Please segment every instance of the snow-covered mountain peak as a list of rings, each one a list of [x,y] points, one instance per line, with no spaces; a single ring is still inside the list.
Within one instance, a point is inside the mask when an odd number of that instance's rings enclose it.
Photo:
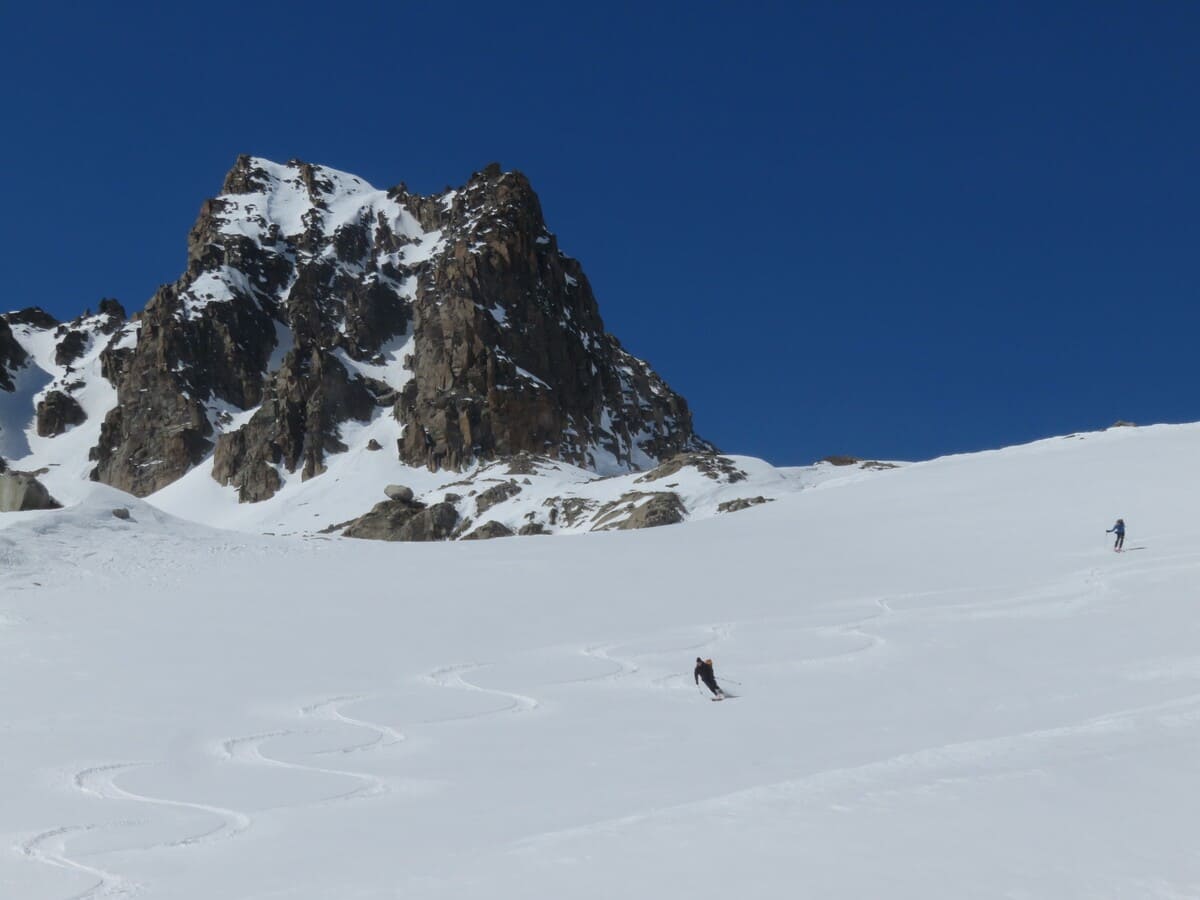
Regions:
[[[186,478],[209,478],[229,497],[249,504],[266,501],[293,484],[323,477],[338,459],[369,450],[389,460],[387,480],[371,484],[363,496],[376,497],[387,482],[426,483],[414,470],[458,474],[524,454],[549,460],[589,476],[619,476],[651,468],[677,454],[714,449],[694,433],[688,406],[650,367],[607,333],[581,264],[560,252],[532,187],[523,175],[488,164],[458,188],[424,197],[399,186],[384,191],[347,172],[294,160],[285,164],[243,155],[228,173],[220,194],[205,202],[188,237],[188,266],[177,281],[160,289],[133,321],[115,333],[99,316],[73,324],[63,359],[45,324],[6,317],[15,330],[0,341],[0,390],[9,391],[8,454],[33,468],[44,459],[144,497]],[[14,380],[29,358],[40,360],[46,384]],[[31,438],[35,413],[53,426],[40,445]],[[560,496],[552,485],[544,500]]]
[[[281,237],[296,237],[311,229],[330,238],[344,225],[377,217],[393,232],[421,239],[425,234],[416,221],[400,204],[390,199],[387,192],[374,187],[361,178],[335,169],[294,160],[281,164],[257,157],[242,156],[226,177],[222,192],[212,203],[221,234],[244,236],[274,245]]]

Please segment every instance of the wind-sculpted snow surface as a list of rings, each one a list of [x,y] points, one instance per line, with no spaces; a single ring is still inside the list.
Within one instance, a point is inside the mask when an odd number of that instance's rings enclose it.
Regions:
[[[0,727],[5,759],[0,769],[0,896],[24,900],[428,898],[795,897],[1174,898],[1198,895],[1200,864],[1194,850],[1200,742],[1200,658],[1194,625],[1200,585],[1200,488],[1188,474],[1200,447],[1200,426],[1171,426],[1084,435],[910,466],[879,477],[833,479],[752,511],[634,535],[620,532],[565,540],[402,545],[313,536],[268,539],[208,530],[129,499],[130,519],[112,518],[117,492],[96,484],[69,508],[0,519]],[[691,672],[697,655],[711,659],[735,701],[711,704]],[[1115,554],[1105,530],[1119,514],[1129,524],[1128,551]]]

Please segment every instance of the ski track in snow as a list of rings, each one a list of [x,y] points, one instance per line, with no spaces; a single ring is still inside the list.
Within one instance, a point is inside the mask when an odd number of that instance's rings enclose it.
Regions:
[[[578,684],[619,679],[636,673],[641,670],[638,665],[630,660],[614,657],[612,651],[622,645],[618,644],[609,645],[591,645],[580,648],[576,652],[590,660],[598,662],[606,666],[606,671],[593,675],[589,675],[552,682],[553,686]]]
[[[346,778],[359,783],[355,787],[315,800],[289,806],[283,808],[317,807],[359,798],[373,797],[389,792],[389,787],[383,779],[369,774],[290,761],[267,753],[263,749],[266,744],[291,737],[315,732],[286,729],[226,739],[220,745],[223,758],[236,763],[264,766],[311,774]]]
[[[687,673],[674,672],[650,678],[639,661],[701,651],[730,639],[740,626],[754,623],[726,623],[697,626],[698,637],[650,639],[656,648],[634,652],[631,646],[648,640],[645,634],[616,642],[586,645],[573,651],[605,667],[599,674],[546,683],[555,686],[605,682],[649,685],[656,688],[686,687]],[[324,728],[281,729],[220,740],[217,753],[224,761],[348,779],[355,783],[351,788],[295,807],[315,807],[388,793],[388,784],[376,775],[291,760],[265,747],[297,736],[323,733]],[[137,848],[143,850],[189,846],[236,836],[251,827],[252,817],[239,811],[200,802],[165,799],[131,792],[116,783],[119,773],[154,764],[135,761],[83,768],[72,780],[79,791],[101,799],[120,799],[208,814],[218,821],[214,827],[180,839]],[[97,883],[71,900],[132,895],[138,887],[120,876],[68,857],[66,845],[69,835],[128,823],[113,823],[106,825],[69,825],[41,833],[20,846],[21,853],[44,864],[89,874]],[[387,748],[407,741],[404,733],[392,727],[347,715],[342,708],[369,699],[360,695],[337,695],[299,707],[299,715],[304,719],[368,731],[371,737],[339,747],[310,752],[310,756],[344,755]],[[438,687],[492,696],[504,700],[503,705],[483,711],[425,721],[426,725],[468,721],[509,713],[528,713],[541,707],[539,700],[525,694],[483,686],[467,678],[469,673],[482,671],[492,664],[468,663],[439,667],[422,678]],[[859,638],[862,644],[840,653],[794,660],[807,666],[854,658],[886,644],[883,638],[865,629],[866,624],[897,613],[885,598],[872,598],[876,611],[840,624],[802,624],[804,615],[772,623],[774,628],[821,636]],[[914,613],[946,613],[968,608],[977,616],[989,604],[969,603],[903,611]],[[995,604],[1010,611],[1016,603],[1036,603],[1042,596],[1008,597]],[[1062,592],[1046,591],[1043,598],[1062,602]],[[886,761],[849,771],[865,771],[894,761]]]
[[[733,622],[704,626],[705,638],[697,642],[633,653],[626,657],[618,656],[616,651],[631,644],[633,640],[604,645],[588,646],[579,651],[585,656],[618,667],[600,675],[586,676],[555,684],[569,684],[619,679],[634,675],[641,671],[641,666],[634,660],[656,658],[700,651],[731,639],[738,628],[751,625],[760,626],[765,622],[757,620],[751,622]],[[850,649],[833,654],[798,658],[792,661],[800,665],[811,666],[847,661],[884,646],[887,640],[864,629],[865,624],[895,614],[887,599],[874,597],[871,601],[878,609],[869,615],[838,624],[796,625],[807,618],[802,615],[778,620],[771,623],[776,632],[792,630],[795,634],[814,634],[820,637],[838,638],[852,637],[861,642]],[[689,660],[688,670],[653,677],[647,682],[657,688],[688,687],[687,678],[692,672]],[[731,677],[718,680],[738,684]]]
[[[122,772],[154,766],[148,762],[125,762],[86,767],[72,775],[72,785],[83,794],[99,799],[132,801],[156,806],[205,813],[217,820],[215,826],[183,838],[125,849],[139,851],[186,847],[234,837],[250,828],[253,820],[248,814],[221,806],[192,801],[175,800],[136,793],[120,786],[116,780]],[[66,851],[70,835],[131,825],[129,820],[102,824],[66,825],[43,832],[18,845],[16,849],[24,856],[42,864],[86,874],[96,880],[88,890],[71,896],[70,900],[96,900],[103,897],[131,896],[140,891],[140,886],[119,875],[70,857]],[[318,806],[359,797],[371,797],[387,792],[388,788],[382,778],[357,772],[292,762],[264,753],[262,747],[266,742],[304,733],[290,729],[226,739],[220,743],[220,756],[229,761],[262,765],[316,774],[350,778],[360,783],[353,789],[300,806]],[[343,715],[339,707],[367,699],[360,696],[338,696],[301,707],[300,714],[304,716],[372,731],[375,735],[369,740],[312,754],[351,753],[394,745],[407,739],[402,733],[390,727]]]
[[[133,792],[119,786],[116,782],[117,775],[123,771],[151,767],[152,763],[133,762],[104,765],[81,770],[72,778],[76,788],[85,794],[102,799],[124,799],[154,805],[196,811],[211,815],[220,821],[215,827],[181,839],[142,847],[136,849],[148,850],[163,847],[185,847],[233,836],[247,829],[251,823],[250,817],[241,812],[223,807],[196,802],[160,798]]]
[[[488,668],[488,664],[457,664],[438,668],[424,676],[424,680],[440,687],[486,694],[502,698],[507,701],[504,706],[479,712],[437,719],[424,722],[423,724],[436,724],[476,719],[506,713],[528,713],[540,707],[539,701],[523,694],[492,688],[486,688],[467,680],[463,674]]]
[[[659,675],[639,662],[695,652],[729,641],[740,628],[769,626],[775,633],[857,640],[857,645],[830,655],[800,656],[787,661],[808,666],[850,662],[887,644],[869,625],[893,616],[941,619],[952,618],[1036,617],[1074,613],[1111,589],[1109,581],[1174,570],[1157,565],[1098,575],[1095,567],[1055,584],[1028,591],[975,587],[962,602],[893,607],[893,603],[954,594],[946,591],[864,598],[847,605],[874,604],[875,610],[845,622],[812,624],[810,615],[697,626],[690,638],[675,630],[655,638],[643,633],[623,641],[585,645],[570,651],[604,667],[598,674],[545,683],[555,687],[596,683],[688,690],[686,671]],[[817,771],[802,777],[621,818],[522,839],[521,847],[620,827],[649,818],[717,805],[751,804],[765,798],[856,789],[861,794],[906,789],[914,773],[928,780],[953,779],[956,772],[974,771],[972,777],[1021,771],[1024,757],[1041,760],[1048,745],[1131,729],[1139,723],[1170,729],[1200,716],[1200,693],[1142,707],[1107,713],[1076,723],[1027,732],[933,746],[854,766]],[[122,772],[156,765],[148,762],[124,762],[82,768],[72,779],[75,789],[94,798],[129,801],[211,815],[215,826],[180,839],[128,849],[145,851],[184,847],[233,837],[249,829],[253,820],[245,813],[216,805],[137,794],[116,783]],[[327,727],[301,729],[284,728],[220,740],[219,758],[240,765],[263,766],[354,781],[349,789],[295,807],[316,807],[384,794],[391,790],[383,778],[366,773],[294,761],[265,748],[296,736],[327,733]],[[67,848],[72,835],[133,824],[126,822],[66,825],[40,833],[15,847],[24,856],[42,864],[88,876],[95,883],[69,900],[134,896],[143,887],[122,876],[71,857]],[[337,695],[299,707],[299,716],[309,721],[369,732],[368,738],[341,746],[309,752],[309,756],[347,755],[391,747],[408,740],[397,728],[347,715],[342,708],[370,699],[361,695]],[[479,685],[466,676],[495,664],[471,663],[442,666],[421,677],[439,688],[489,695],[504,702],[493,709],[421,722],[425,725],[470,721],[508,713],[518,714],[536,711],[542,703],[527,694]],[[22,621],[0,610],[0,628]],[[886,786],[899,775],[904,775],[896,789]],[[634,650],[637,645],[656,645],[652,649]],[[1177,566],[1180,570],[1196,568],[1194,563]]]
[[[392,727],[348,716],[341,712],[342,707],[363,701],[369,698],[356,695],[336,697],[303,707],[301,711],[304,715],[339,723],[373,732],[373,736],[369,740],[350,745],[317,752],[313,755],[346,754],[373,749],[379,749],[401,743],[407,740],[406,736]]]
[[[251,823],[250,817],[239,811],[203,803],[162,798],[137,793],[121,787],[116,779],[121,772],[150,767],[155,764],[143,762],[127,762],[88,767],[80,770],[71,777],[72,786],[85,795],[99,799],[125,800],[157,806],[200,812],[213,816],[219,823],[214,827],[180,839],[125,849],[140,851],[186,847],[233,836],[247,829]],[[68,855],[67,844],[71,835],[112,828],[127,827],[135,823],[126,820],[100,824],[66,825],[39,834],[18,846],[19,852],[32,860],[55,867],[84,873],[96,879],[96,883],[86,891],[71,896],[71,900],[89,898],[131,896],[140,891],[140,886],[123,877],[96,866],[88,865]]]
[[[801,664],[810,666],[832,663],[842,663],[855,659],[861,655],[881,648],[888,642],[880,636],[864,629],[864,625],[894,614],[893,610],[885,598],[875,598],[873,602],[878,607],[877,611],[863,618],[840,625],[816,627],[811,630],[819,636],[842,637],[850,637],[861,640],[861,644],[838,653],[800,660]]]
[[[299,735],[323,733],[324,729],[284,729],[230,738],[220,741],[219,756],[226,760],[239,763],[265,766],[312,774],[346,778],[359,782],[354,788],[318,800],[297,804],[297,807],[321,806],[353,799],[379,796],[390,791],[387,782],[380,777],[366,773],[293,761],[264,752],[264,745]],[[307,754],[312,756],[343,755],[393,746],[408,740],[404,734],[390,726],[348,716],[341,711],[342,707],[369,699],[359,695],[339,695],[302,706],[299,710],[300,717],[368,730],[374,734],[370,739]]]
[[[136,892],[137,886],[118,875],[97,867],[84,864],[67,856],[66,845],[68,838],[74,834],[89,832],[107,826],[95,825],[71,825],[57,828],[43,832],[18,845],[17,850],[23,855],[39,863],[73,872],[81,873],[94,880],[93,886],[79,893],[73,894],[66,900],[96,900],[94,898],[131,896]]]

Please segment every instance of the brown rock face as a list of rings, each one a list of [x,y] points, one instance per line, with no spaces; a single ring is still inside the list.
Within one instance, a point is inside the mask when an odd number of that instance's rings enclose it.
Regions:
[[[262,370],[274,342],[274,327],[261,309],[248,303],[214,303],[203,307],[194,319],[184,316],[185,302],[177,286],[166,286],[157,293],[143,313],[139,340],[133,351],[108,349],[101,355],[105,373],[117,383],[117,406],[107,415],[91,457],[98,463],[91,477],[142,497],[168,485],[204,458],[212,446],[213,426],[203,401],[218,398],[242,407],[257,404],[262,392]]]
[[[222,484],[232,484],[238,487],[241,502],[255,502],[269,498],[282,485],[276,467],[282,465],[290,471],[301,469],[304,480],[324,472],[324,455],[347,449],[337,438],[337,425],[348,418],[368,420],[374,408],[374,398],[361,380],[351,382],[344,367],[329,354],[315,349],[307,353],[289,352],[282,367],[270,382],[266,397],[248,424],[236,431],[221,435],[215,444],[213,477]]]
[[[560,253],[544,223],[539,201],[523,175],[490,167],[472,178],[466,187],[436,204],[422,198],[408,198],[422,223],[441,230],[445,247],[435,266],[419,282],[413,304],[416,342],[412,378],[397,405],[397,417],[408,426],[399,451],[406,463],[458,470],[473,460],[531,452],[587,466],[598,465],[593,448],[605,450],[617,465],[631,466],[687,449],[708,448],[693,434],[688,406],[643,362],[629,355],[605,330],[589,285],[578,263]]]

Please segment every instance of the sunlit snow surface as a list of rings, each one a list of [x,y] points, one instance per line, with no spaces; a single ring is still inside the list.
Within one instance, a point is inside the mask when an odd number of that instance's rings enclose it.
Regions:
[[[972,898],[1195,897],[1200,891],[1200,811],[1200,483],[1193,476],[1200,426],[1120,430],[935,461],[793,493],[770,505],[675,527],[572,538],[410,545],[309,537],[273,538],[207,530],[95,484],[71,510],[5,515],[0,532],[0,760],[0,897],[28,900],[129,897],[211,900],[410,898]],[[694,657],[709,656],[736,699],[712,704],[691,681]],[[1126,553],[1114,554],[1104,530],[1120,515],[1130,525]],[[131,505],[130,522],[111,517],[114,505]]]

